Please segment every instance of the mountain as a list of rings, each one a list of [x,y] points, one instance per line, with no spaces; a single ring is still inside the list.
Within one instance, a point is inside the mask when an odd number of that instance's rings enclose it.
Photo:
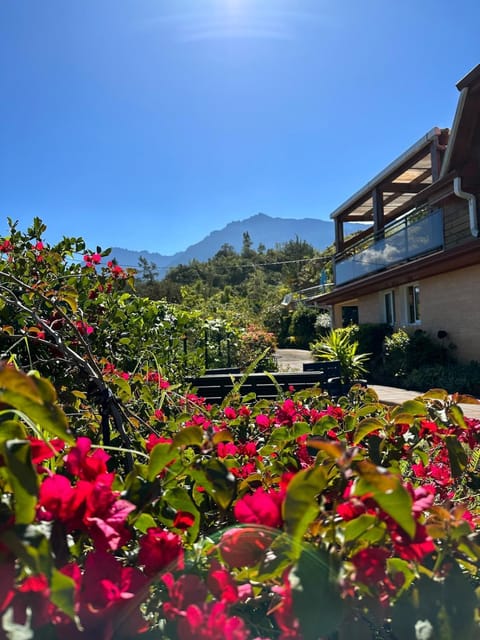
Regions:
[[[161,270],[181,264],[187,264],[194,259],[205,261],[214,256],[224,244],[231,244],[237,251],[241,251],[244,233],[248,232],[252,241],[252,246],[256,249],[260,243],[268,249],[297,238],[306,241],[317,249],[322,250],[326,248],[334,242],[334,227],[333,222],[311,218],[295,219],[271,217],[263,213],[259,213],[246,219],[229,223],[223,229],[214,231],[209,234],[201,241],[190,246],[186,250],[169,256],[147,251],[134,251],[116,247],[112,248],[111,257],[115,257],[120,265],[136,267],[141,256],[154,263]],[[354,223],[345,225],[345,235],[358,231],[363,227]]]

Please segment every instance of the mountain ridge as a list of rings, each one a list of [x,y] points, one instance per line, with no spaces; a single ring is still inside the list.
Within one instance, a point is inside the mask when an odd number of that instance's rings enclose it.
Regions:
[[[225,243],[231,245],[236,251],[240,251],[243,243],[243,233],[248,232],[254,249],[263,244],[268,249],[297,238],[302,241],[306,241],[317,249],[324,250],[334,241],[334,222],[311,218],[304,218],[298,219],[273,217],[263,213],[258,213],[245,219],[231,222],[221,229],[212,231],[200,241],[189,246],[183,251],[177,252],[171,255],[166,255],[145,250],[136,251],[117,247],[112,247],[110,258],[115,258],[121,266],[137,267],[140,257],[144,257],[149,262],[153,262],[159,270],[166,270],[179,264],[187,264],[195,259],[203,262],[214,256]],[[363,226],[352,223],[345,225],[345,235],[349,234],[359,230]]]

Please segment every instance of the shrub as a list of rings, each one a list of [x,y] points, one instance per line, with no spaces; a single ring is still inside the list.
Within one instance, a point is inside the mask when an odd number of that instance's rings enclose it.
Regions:
[[[344,383],[348,383],[358,378],[367,372],[366,363],[369,358],[369,354],[361,354],[357,353],[359,345],[355,338],[358,327],[354,325],[346,328],[333,329],[327,336],[311,345],[312,352],[315,359],[328,361],[337,360],[339,361],[342,374],[342,379]]]
[[[255,368],[260,371],[267,370],[273,371],[277,369],[275,357],[276,340],[273,334],[251,324],[241,335],[237,360],[241,369],[247,369],[261,354],[265,354]]]
[[[299,348],[308,348],[308,345],[315,339],[316,335],[315,325],[317,317],[317,311],[312,307],[308,307],[304,305],[299,305],[294,311],[292,315],[289,330],[290,336],[294,338],[295,345]]]
[[[438,364],[436,365],[426,365],[416,368],[409,372],[404,377],[404,384],[406,388],[423,391],[436,387],[444,389],[451,393],[462,393],[476,396],[480,396],[480,363],[473,361],[468,364],[453,364],[446,366]]]
[[[413,334],[409,334],[402,328],[390,335],[385,337],[383,367],[380,372],[386,383],[392,382],[408,386],[407,381],[409,377],[411,384],[414,379],[419,380],[422,375],[428,377],[428,371],[434,366],[439,373],[443,368],[449,368],[456,362],[453,355],[454,345],[450,344],[446,347],[430,336],[424,330],[416,330]],[[420,369],[424,370],[425,374],[418,374],[411,379],[410,375],[415,371]]]

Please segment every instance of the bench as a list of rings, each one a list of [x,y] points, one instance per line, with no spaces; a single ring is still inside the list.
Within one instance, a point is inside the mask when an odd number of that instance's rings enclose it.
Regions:
[[[321,369],[299,372],[252,373],[247,375],[235,373],[227,374],[209,374],[187,379],[198,396],[205,398],[208,402],[221,403],[232,390],[237,385],[245,378],[238,390],[242,397],[254,392],[256,399],[276,399],[279,394],[279,389],[283,392],[305,390],[316,386],[334,397],[338,397],[342,392],[338,365],[337,369],[330,367],[325,371]]]

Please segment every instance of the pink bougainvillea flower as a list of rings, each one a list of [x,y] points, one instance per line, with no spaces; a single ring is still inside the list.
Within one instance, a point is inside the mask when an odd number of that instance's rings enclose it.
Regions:
[[[14,586],[16,573],[15,560],[12,554],[11,556],[3,557],[0,563],[0,613],[2,613],[9,605],[14,596]]]
[[[237,413],[233,407],[228,406],[224,408],[224,416],[228,419],[232,420],[237,418]]]
[[[154,447],[158,444],[172,444],[173,441],[171,437],[158,436],[152,433],[148,437],[145,444],[147,452],[150,453]]]
[[[249,417],[251,414],[251,410],[248,406],[244,405],[243,405],[239,408],[238,412],[240,416],[245,417]]]
[[[177,629],[179,640],[247,640],[250,636],[249,632],[242,619],[236,616],[229,616],[227,612],[225,603],[221,602],[204,604],[202,608],[197,605],[191,605],[186,609],[185,616],[180,618]]]
[[[27,611],[31,612],[30,626],[35,629],[46,625],[50,620],[51,603],[50,602],[50,590],[47,578],[42,574],[27,577],[20,585],[17,589],[11,604],[13,611],[13,619],[16,624],[24,626],[27,622]]]
[[[255,422],[258,427],[262,430],[268,429],[271,425],[270,417],[264,414],[258,414],[255,418]]]
[[[160,527],[149,528],[144,536],[140,538],[138,560],[140,564],[144,566],[145,575],[153,576],[161,572],[174,563],[177,568],[182,568],[184,553],[180,536]]]
[[[94,480],[98,475],[108,473],[107,464],[110,457],[106,452],[101,449],[91,449],[91,439],[84,437],[78,437],[75,446],[71,448],[65,458],[65,467],[69,473],[84,480]]]
[[[85,638],[94,638],[98,640],[110,640],[114,637],[122,637],[126,638],[135,637],[140,633],[147,631],[148,625],[140,611],[140,606],[147,595],[148,579],[135,567],[124,567],[115,557],[103,551],[95,551],[88,554],[85,563],[85,569],[77,597],[77,611],[81,624],[85,631]]]
[[[156,409],[154,412],[154,416],[156,420],[163,422],[167,419],[166,418],[165,414],[162,409]]]
[[[164,574],[161,579],[167,588],[170,601],[164,603],[163,608],[164,614],[168,620],[172,620],[179,615],[183,615],[188,606],[195,604],[202,604],[206,599],[208,595],[208,591],[204,582],[198,575],[192,574],[185,574],[180,576],[175,580],[173,574],[169,572]]]
[[[119,493],[112,491],[111,486],[114,479],[113,474],[102,474],[96,477],[94,481],[79,480],[74,487],[67,478],[57,473],[44,479],[40,487],[37,514],[39,519],[49,521],[58,520],[64,524],[68,532],[83,531],[89,534],[97,548],[103,550],[107,549],[116,550],[130,540],[131,534],[126,525],[128,514],[136,508],[130,501],[119,498]]]
[[[218,561],[213,561],[207,579],[207,585],[211,593],[220,601],[228,603],[236,603],[239,599],[239,594],[237,586],[230,571],[221,566]]]
[[[157,384],[160,389],[167,389],[171,386],[168,380],[164,378],[156,371],[151,371],[146,374],[145,379],[148,382],[152,382]]]
[[[238,522],[247,523],[260,524],[274,528],[281,527],[283,522],[281,510],[284,494],[272,490],[268,492],[263,489],[263,487],[258,487],[253,494],[248,494],[238,500],[234,507],[234,515]]]
[[[74,323],[76,327],[80,334],[85,335],[90,335],[94,332],[94,328],[87,323],[82,321],[76,321]]]
[[[219,442],[217,445],[217,453],[218,457],[223,458],[227,456],[235,456],[238,452],[238,447],[234,443],[230,442]]]
[[[272,587],[272,591],[278,595],[281,599],[280,603],[276,605],[272,612],[276,622],[281,631],[280,640],[302,640],[302,635],[300,631],[300,624],[294,613],[293,599],[292,590],[289,578],[289,571],[286,571],[283,576],[283,584]]]
[[[114,478],[113,474],[104,474],[99,476],[91,484],[91,491],[87,497],[85,513],[83,521],[97,549],[106,550],[116,550],[128,542],[131,537],[130,531],[126,525],[128,514],[135,510],[135,505],[128,501],[119,498],[119,493],[112,491],[111,486]]]

